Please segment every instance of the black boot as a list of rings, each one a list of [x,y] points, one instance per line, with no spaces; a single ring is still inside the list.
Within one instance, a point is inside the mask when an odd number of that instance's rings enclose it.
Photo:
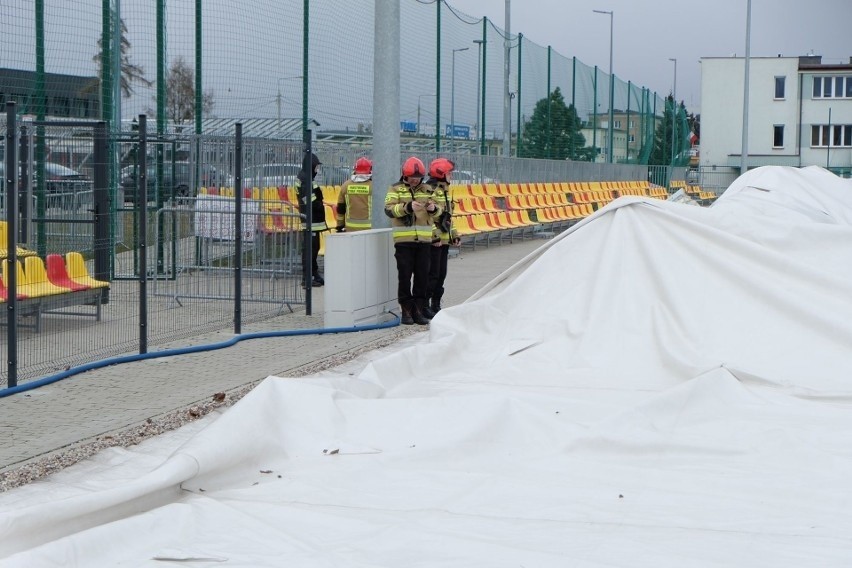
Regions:
[[[414,325],[414,320],[412,314],[410,310],[406,308],[401,306],[401,316],[400,320],[401,324],[406,325]]]
[[[433,296],[430,301],[430,308],[433,313],[436,314],[441,310],[441,297],[437,296]]]
[[[411,313],[414,323],[421,325],[428,325],[431,321],[422,314],[420,309],[415,308]]]

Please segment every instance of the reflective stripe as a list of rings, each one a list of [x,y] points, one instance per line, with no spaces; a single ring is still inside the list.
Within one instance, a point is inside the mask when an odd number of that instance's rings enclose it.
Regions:
[[[392,233],[395,241],[422,241],[426,243],[431,243],[432,237],[432,233],[431,229],[427,227],[417,226],[405,227],[407,226],[392,226]]]

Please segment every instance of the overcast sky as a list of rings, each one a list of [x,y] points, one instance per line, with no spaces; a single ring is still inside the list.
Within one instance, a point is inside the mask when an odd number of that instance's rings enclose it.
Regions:
[[[613,73],[620,79],[647,87],[664,97],[673,89],[674,65],[668,58],[677,58],[677,98],[685,102],[690,111],[700,110],[700,58],[705,57],[724,57],[745,55],[747,0],[511,0],[511,34],[523,33],[526,38],[566,56],[575,56],[587,65],[598,65],[605,73],[609,67],[609,16],[592,12],[596,10],[614,11]],[[751,39],[751,57],[804,55],[810,52],[823,56],[823,63],[848,63],[852,52],[852,0],[752,0]],[[472,16],[486,16],[498,27],[505,28],[505,0],[448,0],[449,4]]]

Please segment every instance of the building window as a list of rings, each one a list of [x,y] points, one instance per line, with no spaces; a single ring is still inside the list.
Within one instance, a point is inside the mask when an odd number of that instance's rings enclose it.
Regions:
[[[829,142],[832,147],[852,147],[852,125],[812,125],[811,147],[829,147]]]
[[[614,120],[614,128],[616,129],[620,129],[621,127],[621,121],[619,120]]]
[[[774,99],[785,99],[785,77],[781,76],[779,77],[775,77],[775,90]]]
[[[629,137],[629,141],[630,143],[634,143],[635,141],[635,136],[634,134],[630,134]]]
[[[774,125],[773,130],[773,148],[783,148],[784,144],[784,125]]]
[[[846,76],[828,76],[814,77],[812,98],[852,98],[852,75]]]

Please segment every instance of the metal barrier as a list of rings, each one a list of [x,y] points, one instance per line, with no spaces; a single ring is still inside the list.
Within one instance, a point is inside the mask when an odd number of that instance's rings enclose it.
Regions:
[[[299,214],[278,202],[259,200],[243,200],[243,235],[241,250],[238,251],[234,232],[235,200],[214,196],[202,196],[185,200],[178,206],[167,206],[156,213],[155,228],[165,228],[166,235],[155,234],[155,241],[166,243],[154,251],[154,265],[165,268],[153,281],[153,295],[170,297],[180,307],[187,300],[234,300],[234,271],[238,269],[242,272],[242,301],[249,303],[267,303],[292,310],[292,305],[305,303],[302,284],[301,222]]]

